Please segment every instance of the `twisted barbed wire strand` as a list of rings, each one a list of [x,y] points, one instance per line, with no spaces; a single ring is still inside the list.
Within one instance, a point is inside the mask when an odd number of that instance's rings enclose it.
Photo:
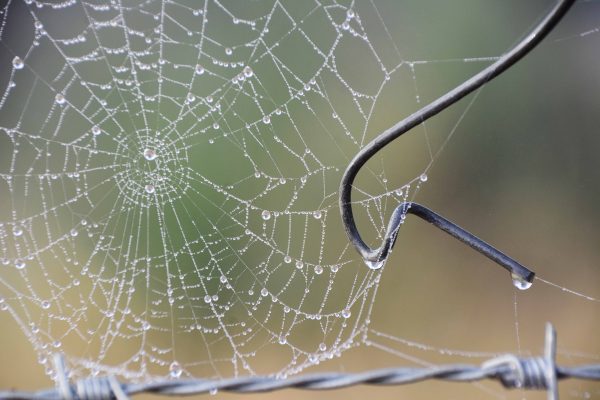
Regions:
[[[557,381],[569,378],[600,381],[600,364],[571,367],[560,367],[555,364],[556,346],[556,334],[551,325],[547,324],[544,356],[523,358],[512,355],[505,355],[493,358],[480,365],[451,364],[424,368],[405,367],[373,370],[357,373],[321,373],[302,375],[284,379],[267,376],[251,376],[217,380],[166,380],[136,384],[119,383],[114,377],[89,377],[70,384],[62,356],[58,355],[54,360],[57,384],[57,388],[36,392],[0,391],[0,400],[57,400],[61,399],[92,400],[127,400],[128,396],[145,393],[169,396],[181,396],[213,393],[217,391],[237,393],[259,393],[291,388],[309,390],[323,390],[343,388],[361,384],[370,385],[404,385],[433,379],[454,382],[470,382],[488,379],[500,381],[504,387],[547,391],[549,400],[558,400]]]

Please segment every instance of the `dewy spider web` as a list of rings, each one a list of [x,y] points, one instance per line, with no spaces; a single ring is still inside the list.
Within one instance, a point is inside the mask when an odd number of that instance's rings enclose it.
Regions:
[[[64,351],[74,377],[110,373],[134,382],[159,377],[225,377],[262,373],[286,376],[337,356],[349,348],[388,336],[369,329],[371,310],[382,272],[367,269],[345,240],[337,206],[339,179],[348,161],[381,127],[373,116],[381,113],[390,87],[404,87],[415,99],[415,64],[404,59],[375,4],[344,2],[244,2],[146,1],[52,3],[9,1],[3,10],[0,36],[5,88],[0,103],[2,212],[0,231],[2,309],[10,312],[39,354],[39,360],[51,373],[50,354]],[[447,132],[439,148],[422,135],[418,155],[422,163],[402,182],[389,183],[381,168],[370,173],[376,184],[359,183],[356,204],[366,235],[380,241],[390,209],[411,197],[427,178],[425,172],[451,133]]]
[[[65,351],[79,374],[112,372],[134,381],[156,376],[225,376],[261,372],[253,359],[275,351],[286,353],[281,365],[268,367],[287,375],[348,348],[365,327],[379,274],[368,271],[330,230],[339,228],[336,204],[340,167],[364,141],[368,120],[379,92],[397,65],[384,65],[353,8],[334,4],[254,4],[232,9],[216,1],[201,5],[153,1],[127,4],[8,3],[3,16],[3,35],[8,36],[12,21],[19,21],[19,31],[33,35],[20,51],[5,41],[5,51],[12,56],[11,78],[2,100],[3,148],[8,151],[2,176],[7,206],[2,231],[4,306],[12,309],[45,363],[50,352]],[[358,51],[381,68],[366,87],[356,86],[356,68],[338,64]],[[373,225],[378,226],[381,199],[369,199]],[[307,330],[315,337],[309,348],[296,344]],[[351,101],[343,115],[337,115],[341,96]],[[193,350],[178,350],[185,343],[197,343]],[[58,23],[68,18],[68,27]]]

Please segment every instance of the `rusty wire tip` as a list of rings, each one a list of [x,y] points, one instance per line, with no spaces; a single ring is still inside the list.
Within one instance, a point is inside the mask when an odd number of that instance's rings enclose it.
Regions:
[[[382,133],[360,150],[349,164],[341,180],[339,204],[343,222],[348,238],[371,269],[381,268],[394,244],[398,230],[407,211],[415,208],[415,204],[407,208],[404,202],[394,210],[381,246],[373,250],[364,242],[357,228],[352,209],[352,186],[356,176],[364,164],[381,149],[397,138],[450,106],[496,77],[509,68],[531,51],[557,24],[576,0],[560,0],[530,33],[509,51],[495,62],[458,86],[393,126]],[[468,234],[468,242],[446,229],[442,229],[498,263],[510,271],[515,285],[518,289],[527,289],[531,284],[535,274],[500,252],[486,254],[482,249],[493,248],[478,238],[459,228],[462,234]],[[419,210],[424,210],[442,220],[443,218],[419,205]],[[510,262],[504,264],[502,260]],[[418,215],[426,219],[423,215]]]

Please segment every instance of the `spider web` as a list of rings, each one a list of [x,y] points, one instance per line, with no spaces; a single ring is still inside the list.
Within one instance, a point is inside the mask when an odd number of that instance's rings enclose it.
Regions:
[[[435,61],[406,61],[375,4],[331,1],[309,2],[263,1],[248,3],[178,1],[8,2],[3,10],[0,29],[3,69],[8,71],[0,104],[1,198],[0,239],[2,309],[10,312],[39,355],[38,361],[51,373],[50,354],[65,352],[73,377],[111,373],[134,382],[163,377],[221,377],[268,373],[284,377],[338,356],[350,348],[385,340],[414,345],[370,328],[372,310],[382,271],[368,270],[344,237],[337,204],[339,179],[349,160],[372,137],[399,117],[385,109],[388,101],[401,99],[418,109],[420,99],[415,68]],[[425,130],[411,144],[417,160],[400,182],[389,183],[383,166],[371,166],[355,189],[355,207],[364,236],[381,240],[390,211],[401,202],[412,198],[427,179],[427,171],[455,129],[451,129],[436,143]],[[459,59],[479,66],[495,58]],[[457,127],[473,101],[453,123]],[[378,346],[392,355],[391,347]]]

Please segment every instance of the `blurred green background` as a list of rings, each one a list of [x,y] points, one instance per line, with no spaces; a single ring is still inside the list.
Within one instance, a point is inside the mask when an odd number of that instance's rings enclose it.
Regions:
[[[579,1],[552,34],[524,60],[481,90],[391,145],[368,165],[374,171],[384,170],[390,186],[402,184],[430,162],[420,147],[426,132],[434,152],[445,146],[428,171],[428,180],[415,199],[466,228],[533,269],[542,279],[559,284],[561,289],[539,281],[528,291],[516,292],[507,275],[495,265],[421,221],[409,217],[383,273],[369,328],[434,348],[426,351],[369,333],[370,339],[379,346],[362,346],[344,353],[342,357],[308,370],[356,371],[407,364],[414,357],[427,363],[479,362],[435,350],[448,349],[482,352],[541,353],[545,321],[553,322],[558,332],[559,362],[576,364],[600,362],[600,303],[568,293],[562,287],[600,299],[600,178],[600,136],[598,130],[600,103],[600,32],[600,3]],[[451,1],[374,1],[404,60],[414,60],[414,81],[410,76],[391,88],[405,87],[408,93],[399,103],[380,104],[369,131],[370,136],[432,100],[488,64],[484,62],[466,62],[462,59],[498,56],[527,33],[550,7],[553,1],[505,1],[465,0]],[[238,396],[242,398],[448,398],[544,398],[545,394],[518,391],[506,392],[496,384],[460,384],[429,382],[403,387],[359,387],[329,392],[284,391],[266,395]],[[36,389],[50,386],[31,347],[8,313],[1,313],[0,353],[5,361],[0,367],[0,388]],[[561,398],[600,397],[600,385],[580,382],[561,383]],[[219,393],[220,398],[239,397]],[[393,351],[382,351],[380,346],[388,346]]]

